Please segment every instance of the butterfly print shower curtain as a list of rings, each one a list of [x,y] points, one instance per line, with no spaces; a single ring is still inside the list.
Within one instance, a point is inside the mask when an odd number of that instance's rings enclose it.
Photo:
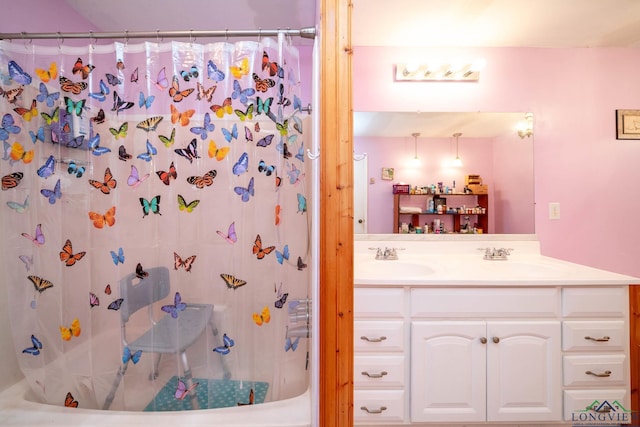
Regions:
[[[310,134],[310,122],[301,108],[298,52],[285,37],[255,41],[204,44],[176,42],[74,46],[38,46],[0,41],[0,139],[3,149],[0,163],[3,285],[8,301],[11,333],[19,365],[33,391],[43,403],[99,409],[123,360],[130,363],[111,409],[142,410],[163,384],[147,380],[152,355],[132,353],[120,337],[120,309],[126,304],[119,292],[119,280],[132,273],[143,279],[149,269],[162,265],[170,270],[171,292],[157,307],[156,317],[166,314],[177,318],[188,303],[214,304],[217,337],[207,332],[190,355],[194,377],[222,379],[221,357],[235,379],[278,384],[285,356],[288,370],[305,369],[304,350],[291,353],[287,307],[290,302],[309,297],[310,161],[305,158],[305,140]],[[150,327],[146,314],[134,320],[136,331]],[[182,379],[175,362],[160,366]],[[272,386],[266,400],[278,399],[278,386]],[[292,354],[303,354],[291,363]]]

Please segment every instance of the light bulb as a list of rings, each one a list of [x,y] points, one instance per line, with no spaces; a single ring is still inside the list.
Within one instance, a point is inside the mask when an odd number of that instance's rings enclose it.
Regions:
[[[439,59],[435,59],[431,60],[427,63],[426,68],[424,75],[425,77],[437,71],[441,67],[441,63]]]
[[[403,75],[407,76],[414,73],[419,67],[419,65],[416,60],[411,60],[405,64],[403,72]]]
[[[485,68],[486,62],[487,61],[483,58],[476,58],[478,59],[474,60],[470,67],[470,71],[474,72],[478,72]]]
[[[454,74],[459,72],[462,68],[463,66],[463,61],[460,59],[455,59],[450,62],[449,67],[446,73],[445,72],[445,77],[448,77]]]

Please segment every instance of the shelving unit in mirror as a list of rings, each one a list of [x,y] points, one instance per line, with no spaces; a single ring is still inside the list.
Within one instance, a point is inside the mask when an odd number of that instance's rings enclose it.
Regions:
[[[460,193],[450,193],[448,194],[394,194],[393,221],[393,227],[394,233],[406,233],[411,229],[425,233],[425,224],[427,224],[429,232],[468,233],[489,233],[489,203],[488,194]]]

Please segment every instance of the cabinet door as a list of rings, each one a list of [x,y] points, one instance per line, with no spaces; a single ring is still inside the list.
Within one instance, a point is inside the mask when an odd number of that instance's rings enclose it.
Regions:
[[[485,336],[486,329],[484,321],[413,321],[411,329],[411,422],[432,422],[437,421],[448,422],[485,421],[486,415],[485,390],[486,366],[486,345],[481,341]]]
[[[549,421],[561,419],[561,357],[560,344],[561,330],[559,321],[496,321],[487,323],[487,421]]]

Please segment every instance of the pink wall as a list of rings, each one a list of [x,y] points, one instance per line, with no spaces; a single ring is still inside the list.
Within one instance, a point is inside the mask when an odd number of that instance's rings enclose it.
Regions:
[[[1,32],[9,33],[20,32],[79,32],[96,31],[96,28],[89,22],[79,15],[63,1],[20,0],[22,1],[11,3],[11,11],[4,16]],[[58,43],[57,40],[34,40],[33,43],[40,45],[54,45]],[[79,40],[65,40],[64,45],[85,45],[87,41]],[[16,40],[15,43],[23,43]]]
[[[494,187],[492,196],[493,206],[490,217],[494,222],[493,233],[520,234],[531,234],[535,232],[535,217],[531,202],[535,200],[534,189],[534,169],[533,148],[534,143],[532,138],[521,139],[518,135],[513,134],[496,138],[493,145],[493,169]]]
[[[535,125],[534,161],[535,175],[535,230],[540,238],[543,254],[631,275],[640,276],[639,250],[640,232],[634,213],[640,211],[640,199],[637,184],[640,180],[640,141],[620,141],[615,139],[615,109],[640,109],[640,82],[637,78],[637,71],[640,67],[640,49],[606,48],[559,49],[518,48],[399,48],[355,47],[353,64],[354,90],[353,102],[355,111],[533,111]],[[393,81],[393,64],[414,57],[455,57],[485,57],[487,64],[478,83],[397,83]],[[548,220],[548,202],[559,202],[561,206],[561,220]]]

